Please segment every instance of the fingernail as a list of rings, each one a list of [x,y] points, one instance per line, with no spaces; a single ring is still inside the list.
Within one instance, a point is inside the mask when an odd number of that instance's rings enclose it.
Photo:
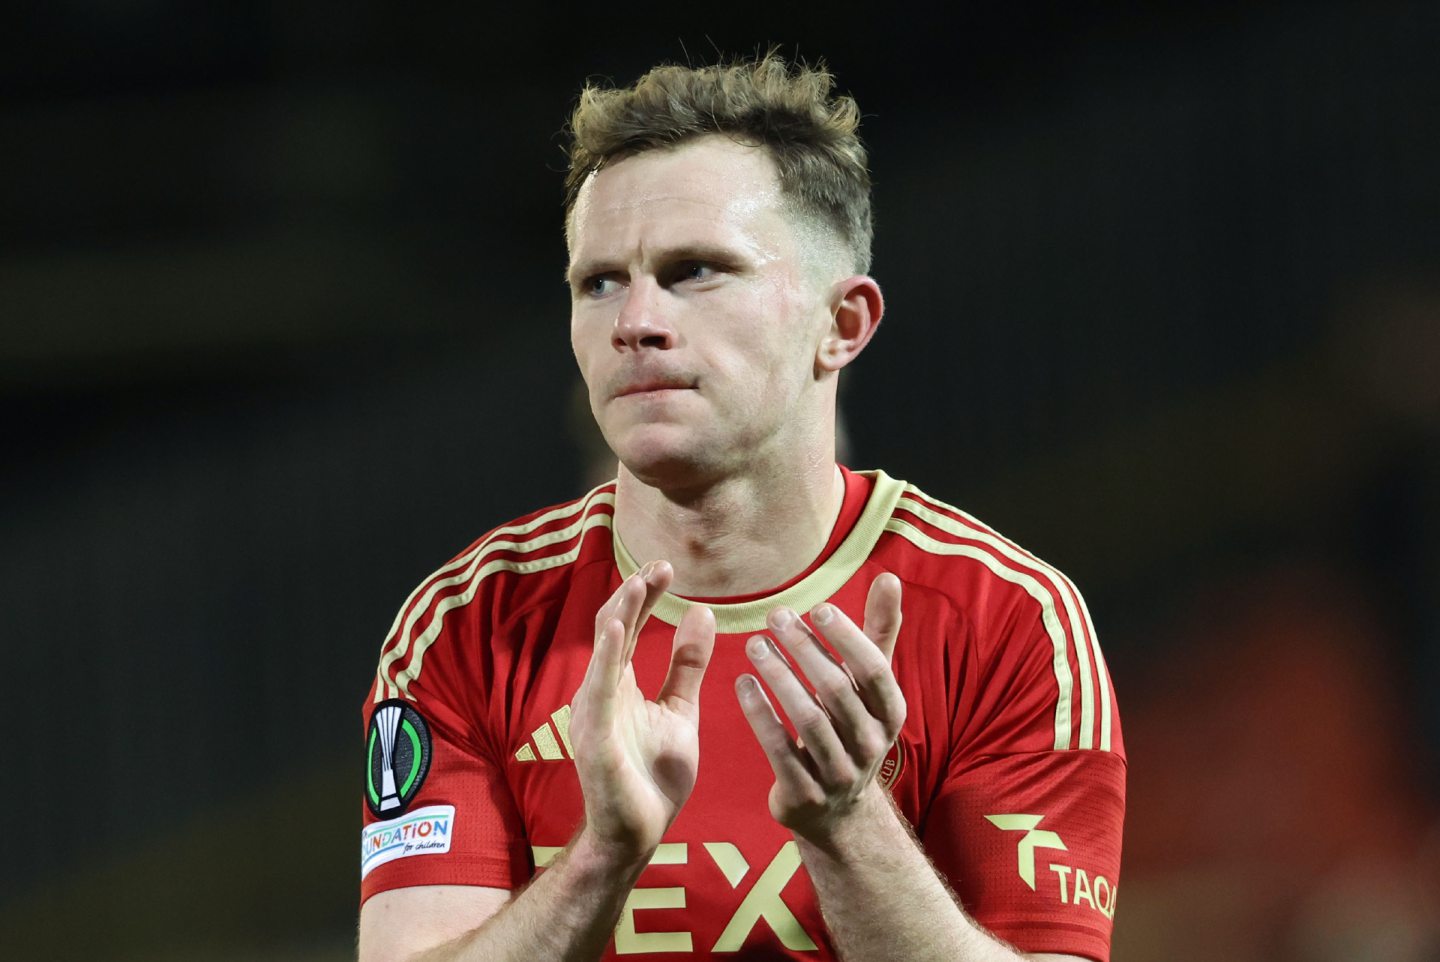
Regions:
[[[783,630],[789,627],[795,618],[793,614],[788,608],[780,608],[771,613],[770,618],[770,622],[773,627],[778,630]]]
[[[651,574],[653,573],[657,563],[655,561],[651,561],[642,566],[638,573],[642,580],[648,580]]]
[[[752,636],[749,640],[747,647],[748,652],[753,659],[758,660],[763,659],[769,656],[770,652],[768,639],[761,636]]]
[[[833,608],[828,604],[822,604],[813,611],[812,617],[815,622],[822,625],[827,624],[832,620],[833,614]]]

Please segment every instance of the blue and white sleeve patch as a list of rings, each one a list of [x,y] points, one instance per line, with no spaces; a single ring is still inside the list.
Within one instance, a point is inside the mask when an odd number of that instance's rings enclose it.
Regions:
[[[361,865],[362,880],[376,866],[399,859],[413,856],[443,854],[450,850],[456,810],[453,805],[436,805],[416,809],[392,820],[376,822],[365,827],[362,832]]]

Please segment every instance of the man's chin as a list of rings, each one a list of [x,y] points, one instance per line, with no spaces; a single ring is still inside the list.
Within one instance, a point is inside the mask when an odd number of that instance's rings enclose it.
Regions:
[[[622,446],[618,451],[619,460],[629,474],[648,486],[664,489],[682,489],[705,483],[718,470],[712,452],[706,452],[703,447],[692,442],[684,445],[651,443]]]
[[[621,463],[627,472],[645,485],[662,489],[672,489],[690,487],[704,479],[708,472],[695,458],[670,457],[620,458]]]

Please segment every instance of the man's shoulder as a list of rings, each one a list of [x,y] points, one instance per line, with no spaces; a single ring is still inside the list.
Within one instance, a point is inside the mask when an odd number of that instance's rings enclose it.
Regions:
[[[1023,704],[1045,706],[1047,724],[1053,724],[1054,748],[1122,750],[1107,669],[1085,600],[1074,583],[1063,572],[968,513],[925,494],[913,485],[906,485],[886,525],[892,570],[903,568],[902,580],[924,587],[959,616],[965,627],[966,643],[974,646],[990,677],[1011,679],[1002,687],[1013,692],[1029,691],[1038,699]]]
[[[1073,583],[1062,571],[971,514],[924,492],[916,485],[906,483],[885,525],[888,549],[903,568],[903,580],[933,589],[972,617],[984,613],[1002,617],[1017,606],[1038,605],[1040,609],[1083,604]]]
[[[558,546],[573,548],[596,528],[610,530],[615,502],[615,481],[611,480],[592,489],[580,497],[540,508],[514,518],[487,531],[447,563],[452,565],[461,558],[502,555],[507,552],[522,554],[545,552],[544,556],[550,555],[548,549]]]
[[[612,559],[611,534],[615,486],[614,481],[598,486],[579,498],[537,509],[490,529],[423,579],[401,610],[436,608],[447,610],[459,607],[511,611],[532,601],[536,595],[566,584],[576,569],[589,562]]]
[[[533,511],[492,529],[420,581],[398,609],[383,646],[376,682],[386,698],[409,693],[409,684],[419,676],[424,662],[456,656],[473,647],[490,648],[498,643],[495,630],[521,614],[543,607],[548,602],[563,604],[574,592],[576,571],[604,561],[607,573],[612,565],[611,517],[614,504],[614,482],[596,487],[581,498]],[[598,575],[585,581],[589,594],[605,590]]]
[[[442,571],[461,572],[477,585],[497,577],[508,583],[512,577],[537,585],[568,576],[576,565],[602,556],[607,559],[611,556],[611,532],[615,500],[615,482],[611,481],[594,488],[581,497],[534,510],[489,530],[443,566]]]

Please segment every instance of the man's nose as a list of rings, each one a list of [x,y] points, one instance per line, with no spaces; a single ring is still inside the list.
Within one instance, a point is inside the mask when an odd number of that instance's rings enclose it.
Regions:
[[[637,351],[643,348],[666,350],[674,346],[674,331],[663,312],[664,290],[652,278],[641,278],[631,283],[616,318],[612,335],[612,346],[618,351],[630,350]]]

